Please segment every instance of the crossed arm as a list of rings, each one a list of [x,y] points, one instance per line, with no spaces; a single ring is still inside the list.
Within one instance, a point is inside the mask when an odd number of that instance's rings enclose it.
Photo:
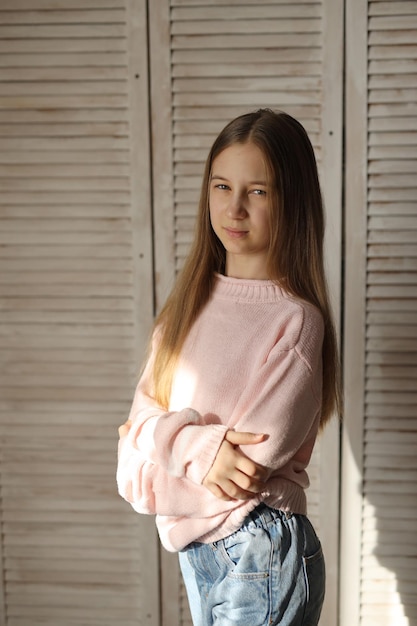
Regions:
[[[249,458],[240,450],[240,446],[251,445],[263,442],[268,435],[245,432],[239,432],[228,430],[216,456],[213,464],[202,483],[215,497],[224,501],[239,500],[248,500],[265,489],[265,483],[269,477],[271,470],[255,462]],[[132,421],[128,420],[119,427],[119,438],[127,435],[132,425]]]

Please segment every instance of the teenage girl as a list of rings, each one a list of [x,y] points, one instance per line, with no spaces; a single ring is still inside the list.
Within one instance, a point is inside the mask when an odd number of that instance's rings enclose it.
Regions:
[[[205,168],[194,244],[183,269],[155,325],[149,359],[139,382],[129,418],[121,428],[117,476],[119,492],[140,513],[155,514],[160,538],[166,549],[178,552],[194,626],[302,626],[317,625],[324,597],[325,571],[321,545],[306,515],[307,468],[319,430],[340,406],[337,350],[323,267],[323,208],[313,148],[301,124],[285,113],[261,110],[236,118],[225,127],[211,148]]]

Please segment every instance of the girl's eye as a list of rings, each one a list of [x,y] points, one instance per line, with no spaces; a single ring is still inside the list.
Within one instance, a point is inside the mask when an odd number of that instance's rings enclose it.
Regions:
[[[224,184],[219,184],[215,185],[215,188],[222,190],[227,190],[229,189],[228,185]]]
[[[264,196],[266,195],[266,191],[261,189],[255,189],[251,192],[255,195]]]

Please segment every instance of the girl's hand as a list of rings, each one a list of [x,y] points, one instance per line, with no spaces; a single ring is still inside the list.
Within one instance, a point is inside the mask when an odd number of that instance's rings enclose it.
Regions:
[[[119,438],[121,438],[127,435],[129,432],[132,425],[132,424],[131,420],[128,419],[125,423],[121,425],[118,429]]]
[[[236,499],[241,500],[248,500],[265,489],[265,482],[270,474],[270,470],[256,463],[243,454],[236,446],[260,443],[266,439],[267,435],[228,430],[220,447],[214,462],[202,484],[218,498],[227,501]]]

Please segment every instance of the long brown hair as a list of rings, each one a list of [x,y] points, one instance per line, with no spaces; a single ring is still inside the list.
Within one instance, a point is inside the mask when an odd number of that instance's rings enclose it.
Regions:
[[[251,142],[260,149],[264,156],[272,196],[269,209],[271,234],[267,260],[268,275],[290,293],[315,305],[321,312],[324,320],[323,365],[323,392],[321,426],[325,424],[335,410],[340,414],[342,405],[337,344],[326,284],[323,259],[324,215],[316,162],[312,145],[302,125],[286,113],[262,109],[238,117],[229,123],[221,132],[212,146],[205,165],[194,241],[184,266],[168,299],[155,323],[160,332],[153,368],[154,395],[161,406],[168,407],[173,375],[178,356],[189,331],[211,294],[216,272],[224,273],[226,257],[225,249],[211,227],[209,208],[209,188],[213,161],[228,145]]]

